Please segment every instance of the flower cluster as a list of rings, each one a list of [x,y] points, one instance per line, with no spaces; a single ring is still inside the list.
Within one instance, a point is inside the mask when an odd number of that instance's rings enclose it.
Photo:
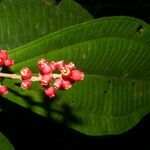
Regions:
[[[0,50],[0,67],[6,66],[9,67],[14,65],[14,60],[9,58],[8,57],[8,52],[5,50]]]
[[[56,62],[57,61],[53,61],[49,62],[48,61],[44,59],[40,59],[38,62],[38,67],[40,71],[39,70],[38,76],[33,76],[33,74],[30,68],[24,67],[25,68],[21,68],[20,73],[21,75],[12,74],[0,73],[0,77],[6,77],[16,79],[21,79],[21,85],[20,85],[22,89],[27,89],[31,87],[31,82],[33,82],[38,81],[40,86],[44,87],[45,89],[45,94],[50,98],[52,98],[56,96],[56,90],[62,90],[60,89],[67,90],[73,86],[71,85],[75,82],[76,82],[80,81],[84,79],[84,73],[76,68],[75,64],[71,62],[69,63],[65,63],[64,60]],[[9,67],[13,65],[15,60],[8,58],[8,54],[6,50],[0,50],[0,65],[1,67],[5,66]],[[8,89],[6,86],[2,85],[0,87],[0,95],[4,95],[8,93]]]
[[[5,67],[3,66],[9,67],[14,65],[14,60],[9,58],[8,56],[8,52],[5,50],[0,50],[0,68]],[[4,85],[0,85],[0,95],[4,95],[8,93],[8,88]]]
[[[74,64],[74,63],[71,62],[67,64],[62,60],[57,62],[53,61],[49,62],[44,59],[40,59],[38,63],[38,67],[40,71],[39,76],[39,85],[45,88],[45,93],[48,97],[52,98],[55,97],[56,93],[56,90],[61,89],[67,90],[68,89],[72,87],[72,85],[75,81],[79,81],[84,79],[84,73],[79,70],[77,70]],[[30,88],[31,84],[32,76],[32,71],[28,68],[22,68],[20,72],[21,72],[21,77],[22,79],[21,86],[23,89],[27,89]],[[60,74],[55,74],[55,72],[58,72],[59,70]]]

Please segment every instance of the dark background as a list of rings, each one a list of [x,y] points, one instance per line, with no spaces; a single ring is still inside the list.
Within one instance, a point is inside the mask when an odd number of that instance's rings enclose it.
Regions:
[[[150,23],[150,0],[135,0],[137,1],[131,0],[74,0],[79,3],[85,8],[96,18],[98,18],[106,16],[118,16],[122,15],[136,17],[141,19],[149,23]]]
[[[140,123],[133,128],[127,132],[120,135],[116,135],[97,137],[87,136],[70,129],[69,129],[50,120],[37,115],[29,111],[18,107],[18,108],[13,109],[13,107],[4,112],[0,113],[0,129],[10,140],[13,144],[17,150],[35,150],[39,149],[43,150],[56,149],[71,149],[69,150],[76,149],[98,149],[117,148],[121,149],[127,147],[134,146],[134,149],[140,148],[144,150],[146,149],[150,149],[150,115],[145,116],[140,122]],[[107,16],[124,15],[136,17],[144,20],[150,24],[150,7],[149,0],[136,0],[136,2],[132,1],[122,0],[113,0],[109,1],[105,0],[75,0],[79,3],[85,8],[96,18]]]

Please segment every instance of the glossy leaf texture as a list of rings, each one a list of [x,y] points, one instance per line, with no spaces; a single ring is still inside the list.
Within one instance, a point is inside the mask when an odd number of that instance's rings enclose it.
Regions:
[[[1,49],[11,49],[20,46],[37,39],[53,32],[61,29],[68,26],[86,21],[92,19],[92,16],[83,8],[75,2],[72,0],[62,0],[58,3],[57,4],[55,0],[1,0],[0,3],[0,21],[1,19],[0,26],[0,45]]]
[[[134,18],[121,16],[119,17],[108,17],[79,24],[51,34],[28,44],[10,51],[10,56],[16,60],[16,65],[9,70],[13,72],[18,72],[22,66],[30,67],[34,72],[38,72],[37,64],[38,59],[43,58],[50,60],[59,60],[72,61],[82,70],[86,73],[85,79],[79,83],[75,83],[72,88],[67,91],[58,92],[57,97],[52,101],[45,96],[43,90],[38,85],[38,83],[34,83],[30,90],[22,90],[18,85],[19,81],[15,80],[7,79],[3,81],[10,89],[10,93],[4,97],[5,99],[27,108],[41,115],[49,117],[72,128],[85,134],[92,135],[117,134],[124,132],[128,130],[140,121],[140,120],[145,114],[149,113],[150,107],[150,59],[150,47],[149,43],[150,39],[150,26],[144,22]]]
[[[12,145],[8,139],[0,132],[0,149],[3,150],[14,150],[13,146]]]

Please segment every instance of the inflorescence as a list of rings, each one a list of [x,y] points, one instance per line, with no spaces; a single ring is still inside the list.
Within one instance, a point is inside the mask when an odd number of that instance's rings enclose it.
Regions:
[[[80,81],[84,79],[84,73],[81,71],[76,69],[76,67],[74,63],[72,62],[66,64],[63,60],[57,62],[55,61],[48,62],[48,61],[42,58],[38,62],[38,67],[40,71],[39,70],[38,76],[33,76],[33,74],[30,68],[25,67],[20,69],[20,75],[14,74],[0,73],[0,77],[6,77],[14,79],[20,79],[21,81],[20,87],[23,89],[29,89],[31,86],[32,82],[38,81],[40,86],[44,87],[45,89],[45,94],[50,98],[54,98],[56,95],[56,90],[60,90],[62,89],[67,90],[73,86],[71,85],[75,82],[76,82]],[[14,65],[14,60],[9,58],[8,57],[8,52],[5,50],[0,50],[0,67],[2,68],[3,66],[10,67]],[[4,85],[0,85],[0,94],[3,95],[7,94],[8,92],[8,88]],[[59,74],[55,73],[58,72],[59,72]]]

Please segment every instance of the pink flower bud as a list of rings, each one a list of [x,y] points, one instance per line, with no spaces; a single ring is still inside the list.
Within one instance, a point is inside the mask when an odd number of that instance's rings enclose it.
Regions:
[[[79,81],[84,79],[84,73],[79,70],[75,70],[71,71],[71,72],[69,76],[70,79],[74,81]]]
[[[42,74],[50,74],[52,72],[52,68],[51,67],[45,59],[41,59],[38,63],[38,66],[41,71]]]
[[[0,95],[6,95],[8,92],[8,88],[6,86],[2,85],[0,85]]]
[[[4,65],[4,61],[3,58],[0,57],[0,67]]]
[[[25,67],[26,68],[22,68],[20,71],[22,79],[30,79],[32,76],[32,72],[29,68]]]
[[[62,87],[63,83],[62,79],[56,79],[54,82],[53,87],[54,85],[55,89],[60,89]]]
[[[51,67],[53,73],[56,69],[56,67],[57,63],[55,61],[51,61],[49,64],[50,68]]]
[[[14,60],[12,59],[6,58],[8,59],[4,60],[4,65],[8,67],[15,65],[14,64]]]
[[[28,79],[24,80],[22,80],[21,84],[21,88],[26,89],[30,88],[31,84],[31,81]]]
[[[59,70],[63,70],[65,66],[65,64],[63,60],[61,61],[56,62],[56,68]]]
[[[42,78],[40,84],[42,86],[47,86],[52,80],[52,75],[50,74],[45,74],[41,76],[43,77]]]
[[[63,81],[62,88],[66,90],[72,87],[72,82],[68,80],[61,80]]]
[[[4,60],[6,60],[8,57],[8,52],[5,50],[0,50],[0,57]]]
[[[44,74],[50,74],[52,71],[51,67],[47,64],[44,64],[41,69],[41,73]]]
[[[75,64],[73,62],[69,62],[71,63],[64,65],[71,70],[71,71],[75,69]]]
[[[42,58],[42,60],[41,58],[38,62],[38,66],[40,69],[40,65],[45,64],[43,63],[48,63],[46,60]]]
[[[50,86],[45,89],[45,94],[49,97],[51,98],[55,97],[56,93],[55,88],[52,86]]]

